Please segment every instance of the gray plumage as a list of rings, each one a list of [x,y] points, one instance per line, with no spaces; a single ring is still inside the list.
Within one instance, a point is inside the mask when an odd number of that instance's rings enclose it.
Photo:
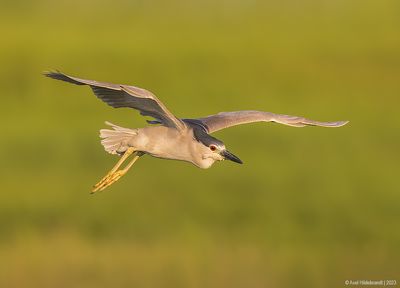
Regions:
[[[136,109],[140,111],[141,115],[146,116],[150,116],[160,121],[164,126],[171,127],[178,129],[183,129],[185,126],[182,121],[178,119],[164,106],[162,102],[158,100],[156,96],[147,90],[133,86],[108,83],[82,79],[66,75],[60,72],[46,72],[45,75],[51,78],[64,81],[78,85],[89,85],[97,97],[109,105],[115,108],[127,107]]]
[[[245,111],[223,112],[217,114],[195,119],[181,119],[174,116],[154,94],[144,89],[129,85],[115,84],[82,79],[64,74],[60,72],[46,72],[44,76],[78,85],[89,85],[96,96],[109,105],[115,108],[127,107],[138,110],[141,115],[153,117],[155,120],[148,120],[147,123],[158,125],[135,129],[125,128],[106,122],[112,129],[100,129],[101,142],[108,153],[124,155],[114,168],[95,187],[94,191],[102,190],[116,181],[125,174],[138,157],[144,154],[148,154],[160,158],[186,161],[192,163],[201,168],[209,168],[214,162],[227,159],[239,163],[243,162],[227,150],[223,142],[208,134],[233,126],[255,122],[274,122],[295,127],[313,126],[330,127],[339,127],[344,125],[349,121],[323,122],[311,120],[302,117],[277,114],[266,112],[249,110]],[[137,155],[125,169],[116,171],[132,152]]]
[[[277,123],[295,127],[313,126],[330,127],[339,127],[344,125],[349,121],[324,122],[316,121],[307,119],[303,117],[293,116],[288,115],[276,114],[270,112],[254,111],[250,110],[244,111],[226,112],[222,112],[217,114],[198,119],[206,126],[209,133],[211,133],[230,127],[242,124],[257,122],[275,122]]]

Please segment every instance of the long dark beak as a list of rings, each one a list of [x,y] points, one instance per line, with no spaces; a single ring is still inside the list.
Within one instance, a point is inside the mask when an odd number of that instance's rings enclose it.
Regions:
[[[244,163],[236,156],[227,150],[225,150],[221,152],[221,154],[224,158],[237,163],[242,164]]]

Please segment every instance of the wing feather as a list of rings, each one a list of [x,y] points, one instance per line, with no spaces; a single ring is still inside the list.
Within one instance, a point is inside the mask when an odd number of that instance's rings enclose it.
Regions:
[[[348,121],[324,122],[307,119],[303,117],[279,114],[268,112],[248,110],[243,111],[223,112],[205,117],[196,119],[201,121],[207,129],[209,134],[223,129],[238,125],[256,122],[275,122],[277,123],[295,127],[313,126],[330,127],[339,127],[344,125],[348,123]]]
[[[163,125],[179,129],[184,129],[185,125],[183,121],[174,116],[154,94],[147,90],[133,86],[109,83],[82,79],[70,76],[57,71],[58,72],[46,72],[44,75],[48,77],[78,85],[89,85],[97,97],[109,105],[115,108],[127,107],[139,110],[141,115],[152,117],[160,121]]]

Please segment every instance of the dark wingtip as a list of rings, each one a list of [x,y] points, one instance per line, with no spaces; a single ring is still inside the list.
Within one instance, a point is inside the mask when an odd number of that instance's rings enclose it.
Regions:
[[[75,80],[69,76],[68,76],[57,70],[53,71],[44,71],[43,74],[44,76],[57,80],[59,80],[67,82],[78,85],[84,85],[86,84]]]
[[[60,71],[56,70],[52,71],[54,70],[49,70],[47,71],[43,71],[42,74],[43,75],[47,77],[53,78],[57,77],[58,74],[63,74]]]

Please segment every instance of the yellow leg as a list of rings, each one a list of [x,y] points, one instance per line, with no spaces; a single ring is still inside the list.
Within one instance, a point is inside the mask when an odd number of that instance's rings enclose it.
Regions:
[[[124,175],[126,174],[126,173],[136,161],[140,156],[139,155],[135,155],[134,157],[127,166],[123,169],[119,170],[115,172],[109,177],[108,181],[105,182],[99,190],[100,191],[104,190],[104,189],[117,181]]]
[[[117,163],[106,176],[101,179],[93,188],[92,193],[103,190],[121,178],[131,167],[140,156],[136,153],[134,148],[130,146],[125,152],[121,158]],[[132,153],[135,153],[134,157],[127,166],[123,169],[118,170],[118,169],[127,159]]]

